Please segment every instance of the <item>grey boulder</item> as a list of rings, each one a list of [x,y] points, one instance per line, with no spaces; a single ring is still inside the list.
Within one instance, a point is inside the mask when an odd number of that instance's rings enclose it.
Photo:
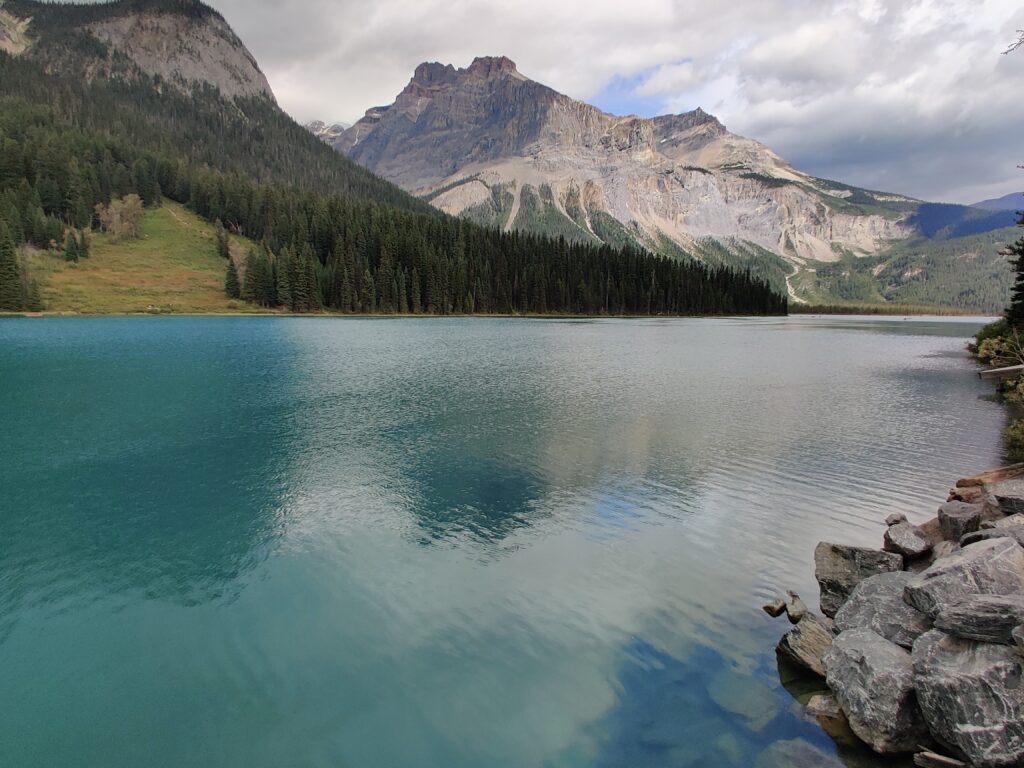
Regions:
[[[909,558],[919,557],[925,554],[932,548],[932,544],[927,537],[920,533],[916,527],[907,522],[901,522],[888,528],[884,536],[884,547],[885,551],[898,553]]]
[[[760,753],[754,764],[754,768],[843,768],[842,762],[837,758],[826,753],[803,739],[786,740],[773,743]]]
[[[958,541],[966,534],[979,529],[984,513],[984,504],[973,504],[957,501],[944,503],[939,509],[938,517],[943,537],[951,541]]]
[[[875,575],[866,579],[857,586],[848,600],[838,611],[835,618],[836,628],[841,632],[856,629],[868,629],[899,646],[910,649],[917,638],[932,628],[932,623],[929,617],[904,601],[903,596],[905,588],[913,578],[912,574],[905,572],[895,572]]]
[[[1024,759],[1024,688],[1019,655],[1010,647],[955,638],[939,630],[934,630],[919,638],[913,650],[914,681],[920,706],[933,736],[946,746],[960,753],[973,765],[982,768],[999,768],[1019,765]]]
[[[1024,591],[1024,550],[1011,539],[1000,538],[976,543],[936,562],[926,570],[914,576],[905,588],[904,599],[912,606],[934,618],[944,609],[971,594],[1007,595]]]
[[[989,497],[993,499],[1001,512],[1006,515],[1012,515],[1024,513],[1024,479],[1018,478],[1012,478],[986,484],[985,489]]]
[[[827,682],[848,718],[851,727],[858,737],[878,753],[887,754],[916,751],[928,738],[928,731],[915,697],[913,663],[909,652],[867,629],[856,629],[840,633],[824,657]]]
[[[975,641],[1008,645],[1014,644],[1012,633],[1015,628],[1024,623],[1024,594],[1003,596],[985,595],[971,595],[942,610],[935,620],[935,627],[957,637]]]
[[[826,676],[822,658],[830,646],[834,637],[831,626],[819,617],[808,612],[780,641],[777,647],[777,653],[798,666],[822,677]]]
[[[868,577],[885,572],[901,571],[903,567],[903,557],[899,554],[864,548],[838,545],[825,542],[820,542],[815,549],[815,575],[821,590],[820,602],[822,611],[826,616],[833,617],[858,584]]]
[[[1001,527],[994,525],[990,528],[984,528],[974,532],[966,534],[960,539],[961,546],[967,546],[982,541],[1002,538],[1015,541],[1021,546],[1024,546],[1024,526],[1016,525],[1009,527]]]

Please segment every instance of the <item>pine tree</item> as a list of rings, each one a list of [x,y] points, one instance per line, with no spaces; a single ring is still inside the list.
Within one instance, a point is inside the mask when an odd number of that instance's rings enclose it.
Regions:
[[[227,266],[225,282],[225,292],[228,298],[233,299],[239,299],[241,296],[241,288],[238,273],[233,259],[229,257],[227,261]]]
[[[25,307],[25,300],[22,274],[18,262],[14,244],[5,221],[0,220],[0,311],[22,311]]]
[[[78,262],[80,257],[79,241],[74,231],[70,229],[65,236],[64,258],[66,262]]]
[[[1015,281],[1011,296],[1011,301],[1006,313],[1008,322],[1016,328],[1024,327],[1024,236],[1007,249],[1007,254],[1013,258],[1012,265],[1015,272]],[[1024,225],[1024,218],[1021,223]]]
[[[215,233],[216,249],[219,256],[225,259],[230,258],[230,241],[228,232],[219,218],[215,223]]]

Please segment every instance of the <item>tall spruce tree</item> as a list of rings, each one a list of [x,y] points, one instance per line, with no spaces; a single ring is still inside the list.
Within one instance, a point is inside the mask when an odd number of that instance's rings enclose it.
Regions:
[[[1021,237],[1006,250],[1012,261],[1012,265],[1015,272],[1015,282],[1012,290],[1011,301],[1006,313],[1008,321],[1016,328],[1024,327],[1024,237]],[[1024,214],[1018,224],[1024,227]]]
[[[228,298],[233,299],[239,299],[241,296],[241,287],[237,270],[233,259],[229,257],[227,261],[227,266],[225,282],[225,292]]]
[[[6,222],[0,219],[0,311],[21,311],[25,309],[25,290],[23,277],[18,261],[14,243]]]

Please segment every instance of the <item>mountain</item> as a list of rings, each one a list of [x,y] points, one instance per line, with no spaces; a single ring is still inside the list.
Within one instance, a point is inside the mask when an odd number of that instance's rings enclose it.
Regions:
[[[1024,211],[1024,193],[1017,192],[1006,195],[999,198],[985,200],[974,204],[973,207],[994,211],[1010,211],[1017,212]]]
[[[26,0],[8,0],[0,9],[0,42],[8,53],[29,55],[54,67],[70,68],[86,60],[86,67],[76,70],[88,78],[107,77],[125,72],[130,66],[183,91],[196,84],[207,84],[218,89],[225,98],[256,96],[274,99],[269,83],[253,57],[219,13],[201,3],[190,0],[133,0],[85,5],[39,3]],[[68,56],[69,49],[77,49],[79,56]]]
[[[391,106],[373,108],[334,143],[335,149],[446,211],[513,227],[540,228],[587,240],[632,237],[659,251],[667,241],[686,250],[703,238],[732,238],[752,243],[794,261],[835,259],[840,250],[874,254],[883,241],[911,236],[901,213],[917,203],[906,197],[869,192],[816,179],[793,169],[767,147],[729,132],[717,119],[701,110],[650,119],[612,116],[525,77],[507,57],[478,58],[466,69],[429,63],[418,66],[410,83]]]
[[[633,247],[613,247],[507,233],[448,216],[334,151],[280,110],[255,60],[219,14],[197,0],[128,0],[92,5],[11,0],[0,5],[0,219],[0,311],[38,309],[41,304],[78,311],[138,310],[165,312],[211,305],[211,260],[222,259],[224,303],[239,312],[256,308],[338,312],[662,314],[785,313],[786,300],[756,278],[727,269],[659,258]],[[209,253],[195,252],[206,241]]]
[[[339,122],[328,124],[322,121],[315,120],[305,124],[305,128],[311,133],[325,143],[332,146],[351,125]]]
[[[1013,224],[1007,216],[962,206],[934,206],[903,195],[873,191],[815,177],[795,169],[763,144],[731,133],[718,119],[702,110],[650,118],[611,115],[525,77],[508,57],[481,57],[464,69],[436,63],[422,63],[392,105],[370,108],[363,118],[330,143],[340,152],[446,212],[500,228],[538,232],[586,242],[638,243],[658,253],[747,269],[800,300],[793,286],[809,284],[796,277],[852,259],[886,256],[897,243],[922,243],[926,252],[931,243],[986,232]],[[825,301],[843,301],[843,295],[825,293]],[[885,295],[880,283],[872,289],[875,296]],[[960,294],[949,293],[949,303],[955,306]]]

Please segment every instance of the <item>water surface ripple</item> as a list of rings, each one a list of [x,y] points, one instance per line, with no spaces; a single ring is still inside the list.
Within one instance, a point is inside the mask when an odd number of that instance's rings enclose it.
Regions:
[[[0,321],[0,766],[294,766],[417,767],[752,766],[773,740],[803,738],[832,754],[837,747],[799,712],[800,682],[780,683],[772,648],[784,627],[760,613],[759,604],[789,586],[816,598],[810,553],[819,538],[877,546],[884,516],[898,510],[919,521],[931,515],[955,477],[998,464],[1002,413],[962,350],[981,320],[814,319],[569,321],[456,319],[114,318]],[[841,756],[849,765],[874,765],[870,757],[844,746]]]

